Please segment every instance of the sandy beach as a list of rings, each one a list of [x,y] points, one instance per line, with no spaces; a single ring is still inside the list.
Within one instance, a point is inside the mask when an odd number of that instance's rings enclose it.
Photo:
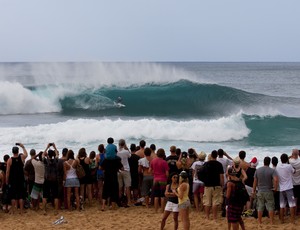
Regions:
[[[155,213],[153,208],[148,209],[143,206],[124,208],[119,208],[115,210],[107,210],[103,212],[95,205],[79,212],[75,211],[60,211],[58,215],[54,215],[54,211],[49,209],[47,215],[43,215],[41,211],[36,212],[28,209],[23,215],[17,214],[13,215],[2,213],[0,215],[1,229],[68,229],[72,230],[77,229],[120,229],[124,230],[141,229],[147,230],[160,229],[161,213]],[[286,218],[286,223],[281,225],[277,216],[275,216],[275,225],[271,225],[268,218],[263,218],[263,225],[259,226],[255,218],[249,217],[245,217],[244,220],[246,229],[264,229],[293,230],[299,229],[299,215],[294,226],[288,222],[288,218]],[[206,220],[203,213],[196,213],[193,209],[190,213],[191,229],[216,229],[218,230],[227,229],[227,219],[220,217],[217,223],[211,220]],[[173,221],[172,216],[169,216],[165,229],[168,230],[173,230]],[[64,217],[65,222],[54,226],[53,222],[62,216]],[[179,219],[179,229],[182,229],[182,224]]]

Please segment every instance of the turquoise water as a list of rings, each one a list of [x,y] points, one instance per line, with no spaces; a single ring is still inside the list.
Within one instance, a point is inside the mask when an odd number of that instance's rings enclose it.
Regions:
[[[185,150],[190,147],[208,152],[215,148],[223,148],[234,155],[241,149],[246,149],[249,156],[278,155],[284,151],[288,152],[293,148],[299,146],[300,134],[300,63],[1,63],[0,68],[0,141],[0,154],[9,153],[14,142],[23,142],[30,148],[42,149],[47,142],[57,142],[58,146],[76,149],[83,146],[90,150],[96,150],[98,144],[105,143],[107,137],[112,136],[117,140],[121,138],[137,144],[140,139],[145,139],[149,144],[154,143],[159,147],[167,148],[174,144]],[[114,102],[119,95],[126,107],[118,109]]]

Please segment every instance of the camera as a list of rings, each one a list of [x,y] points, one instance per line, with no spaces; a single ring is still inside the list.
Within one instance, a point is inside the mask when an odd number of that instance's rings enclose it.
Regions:
[[[54,143],[49,143],[49,146],[53,146]]]
[[[20,146],[20,143],[15,143],[15,145]]]

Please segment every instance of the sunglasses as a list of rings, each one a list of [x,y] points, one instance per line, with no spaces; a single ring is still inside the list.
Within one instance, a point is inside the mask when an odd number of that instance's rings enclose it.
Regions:
[[[174,176],[171,178],[178,178],[178,176]]]

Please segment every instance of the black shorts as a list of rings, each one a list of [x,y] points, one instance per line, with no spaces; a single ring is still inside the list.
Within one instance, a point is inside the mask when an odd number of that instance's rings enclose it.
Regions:
[[[294,185],[293,190],[295,199],[296,198],[300,198],[300,185]]]
[[[52,181],[54,182],[46,180],[45,179],[43,190],[43,197],[45,198],[49,198],[51,197],[55,199],[58,198],[58,186],[59,186],[57,181]]]

